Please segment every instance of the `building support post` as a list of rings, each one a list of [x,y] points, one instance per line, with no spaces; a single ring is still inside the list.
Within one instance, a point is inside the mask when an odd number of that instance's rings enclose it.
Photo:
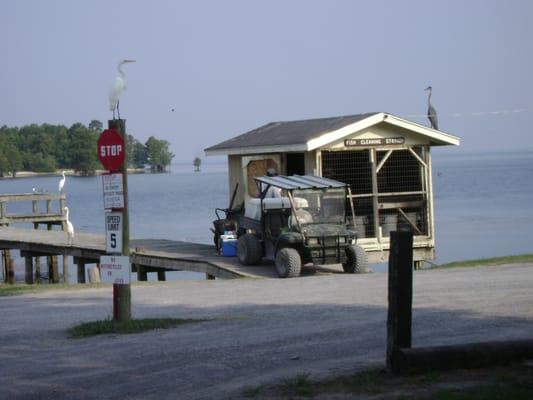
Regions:
[[[377,150],[372,148],[368,150],[370,153],[371,170],[372,180],[372,189],[373,211],[373,223],[375,236],[378,242],[380,250],[382,250],[382,239],[380,229],[379,201],[378,195],[377,166]]]

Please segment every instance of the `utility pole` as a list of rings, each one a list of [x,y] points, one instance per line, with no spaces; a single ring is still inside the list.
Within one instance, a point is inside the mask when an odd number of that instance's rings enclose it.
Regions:
[[[127,155],[126,145],[127,141],[125,120],[121,119],[108,120],[108,128],[116,130],[123,140],[124,146],[123,150],[124,154],[124,160],[121,164],[119,171],[122,175],[124,203],[122,220],[123,227],[122,236],[122,256],[129,257],[130,253],[129,242],[129,221],[128,198],[127,167],[126,159]],[[113,283],[113,316],[114,320],[120,322],[131,320],[131,286],[129,281],[125,284]],[[131,272],[131,267],[128,267]]]
[[[98,157],[102,164],[110,173],[103,175],[104,207],[106,211],[105,221],[106,227],[106,256],[100,257],[100,268],[102,276],[102,282],[113,283],[113,315],[114,321],[121,322],[131,320],[131,270],[129,242],[129,223],[126,148],[126,135],[125,120],[119,119],[108,120],[108,129],[101,134],[97,144],[98,152]]]

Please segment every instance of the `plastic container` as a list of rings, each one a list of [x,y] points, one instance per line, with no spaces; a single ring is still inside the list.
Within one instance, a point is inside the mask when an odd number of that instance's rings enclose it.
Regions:
[[[390,232],[392,231],[396,231],[397,229],[397,224],[398,218],[396,214],[390,214],[388,215],[383,215],[380,217],[380,221],[382,229],[382,235],[385,236],[390,236]]]
[[[237,239],[224,239],[222,240],[221,251],[222,255],[226,257],[235,257],[237,254]]]

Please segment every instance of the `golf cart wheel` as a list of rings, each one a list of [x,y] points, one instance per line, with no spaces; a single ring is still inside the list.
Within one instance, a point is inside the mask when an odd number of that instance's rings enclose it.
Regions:
[[[301,271],[301,259],[298,251],[292,248],[283,248],[276,254],[275,264],[278,275],[282,278],[287,278],[296,277],[300,275]]]
[[[237,256],[240,263],[246,265],[254,265],[261,264],[262,258],[262,247],[257,237],[251,234],[244,234],[238,239],[237,248]]]
[[[343,264],[344,272],[349,273],[363,273],[368,272],[368,262],[366,253],[362,247],[358,245],[353,245],[346,248],[347,262]]]

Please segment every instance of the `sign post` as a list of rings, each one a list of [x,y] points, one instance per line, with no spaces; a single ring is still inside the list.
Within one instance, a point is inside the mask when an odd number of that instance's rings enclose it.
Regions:
[[[111,173],[104,176],[104,199],[105,207],[112,210],[106,213],[106,252],[116,255],[102,257],[101,261],[106,267],[103,279],[110,279],[113,284],[113,320],[120,322],[131,320],[131,291],[130,282],[131,266],[129,260],[129,222],[128,199],[127,168],[125,161],[126,157],[126,137],[125,120],[121,119],[108,120],[108,129],[103,132],[98,141],[98,157],[104,166]]]

